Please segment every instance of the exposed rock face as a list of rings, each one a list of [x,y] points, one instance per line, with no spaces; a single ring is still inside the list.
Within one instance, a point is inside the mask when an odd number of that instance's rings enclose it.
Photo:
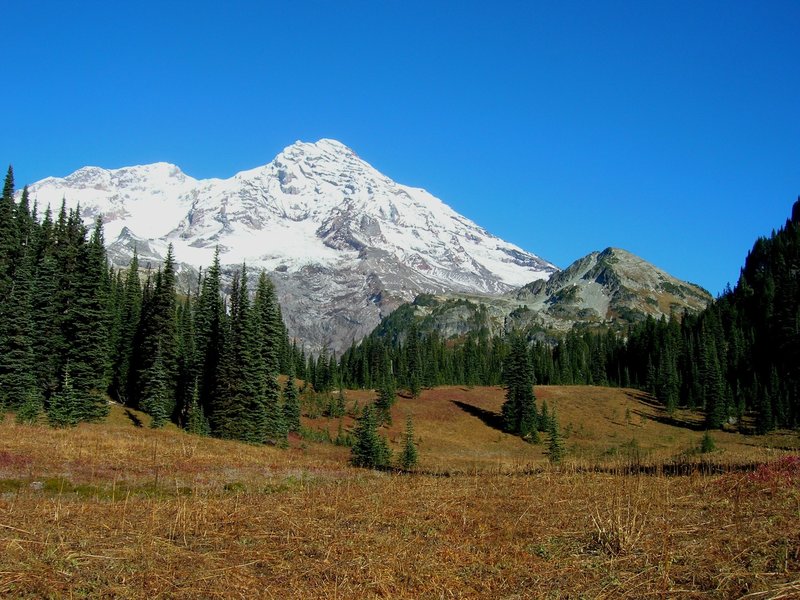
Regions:
[[[159,266],[170,243],[174,245],[180,280],[185,286],[196,285],[196,269],[211,264],[215,247],[219,247],[221,262],[231,270],[244,262],[250,267],[267,270],[275,282],[290,333],[306,343],[311,351],[326,345],[339,351],[372,330],[384,316],[420,293],[460,293],[502,295],[530,281],[546,278],[558,270],[552,264],[492,235],[423,190],[397,184],[360,159],[351,149],[331,139],[312,143],[297,142],[283,150],[271,163],[224,179],[197,180],[183,173],[177,166],[163,163],[110,170],[85,166],[66,178],[48,178],[29,187],[40,208],[49,204],[56,210],[63,197],[71,208],[79,204],[87,223],[100,215],[104,222],[109,256],[115,265],[126,268],[136,247],[142,265]]]
[[[422,297],[412,304],[405,304],[380,327],[379,334],[402,337],[409,323],[416,322],[424,330],[435,330],[445,337],[459,336],[483,327],[495,335],[517,328],[526,328],[549,332],[567,331],[576,324],[625,326],[651,315],[656,318],[703,310],[712,299],[711,295],[699,286],[676,279],[664,271],[625,250],[609,248],[601,252],[594,252],[576,261],[566,269],[556,273],[546,280],[536,280],[512,292],[496,297],[461,294],[451,294]]]

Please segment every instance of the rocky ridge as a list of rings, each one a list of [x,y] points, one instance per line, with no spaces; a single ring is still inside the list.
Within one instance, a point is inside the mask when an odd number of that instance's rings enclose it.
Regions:
[[[402,338],[408,327],[414,323],[424,331],[436,330],[445,338],[461,336],[472,330],[484,328],[492,335],[497,335],[517,328],[547,336],[570,330],[577,325],[585,327],[604,326],[620,329],[650,316],[657,318],[683,315],[683,311],[700,312],[713,298],[701,287],[680,280],[633,254],[619,248],[608,248],[600,252],[592,252],[546,280],[537,280],[509,293],[499,296],[460,294],[426,295],[402,306],[378,327],[376,335]]]

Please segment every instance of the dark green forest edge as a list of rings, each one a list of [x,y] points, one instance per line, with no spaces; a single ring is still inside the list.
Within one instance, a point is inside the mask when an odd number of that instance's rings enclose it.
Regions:
[[[373,388],[377,390],[376,408],[365,407],[355,431],[354,463],[382,467],[388,459],[381,438],[374,438],[375,428],[388,421],[398,387],[417,397],[423,388],[446,384],[506,385],[508,398],[502,414],[507,430],[531,438],[557,421],[536,410],[532,383],[609,385],[641,388],[650,393],[670,411],[683,407],[705,410],[708,428],[753,426],[760,434],[776,427],[797,427],[800,414],[800,199],[782,229],[756,241],[734,289],[728,289],[701,314],[638,323],[625,332],[573,332],[554,343],[532,341],[525,331],[492,339],[484,329],[448,341],[433,333],[421,335],[413,325],[403,339],[390,339],[374,333],[346,351],[339,359],[325,350],[313,357],[289,340],[271,280],[261,271],[252,290],[245,264],[234,275],[228,295],[224,296],[218,256],[187,295],[177,292],[171,247],[164,265],[155,272],[141,269],[135,254],[127,270],[112,269],[107,261],[100,220],[89,232],[76,211],[62,207],[55,218],[49,206],[40,217],[25,188],[16,203],[13,170],[9,167],[0,203],[0,416],[10,409],[22,423],[46,418],[54,427],[104,419],[111,400],[150,413],[155,428],[170,421],[190,432],[256,443],[285,444],[289,432],[300,431],[301,398],[332,416],[344,415],[343,388]],[[279,373],[289,376],[283,389],[278,382]],[[299,391],[294,377],[304,381]]]
[[[609,328],[601,332],[575,330],[552,343],[539,341],[537,332],[515,332],[528,338],[528,351],[537,383],[545,385],[592,385],[634,387],[650,393],[671,412],[680,407],[705,411],[706,426],[711,429],[727,426],[743,431],[765,433],[777,427],[796,428],[800,422],[800,199],[793,205],[791,218],[768,238],[759,238],[747,256],[735,289],[728,288],[700,314],[688,313],[658,320],[649,317],[622,332]],[[416,394],[421,388],[447,384],[478,385],[508,385],[509,339],[489,336],[486,328],[473,330],[460,340],[443,340],[434,332],[422,334],[408,313],[410,323],[404,336],[384,326],[344,353],[341,362],[341,377],[346,387],[373,387],[389,369],[398,375],[398,384]],[[415,302],[426,302],[424,295]]]

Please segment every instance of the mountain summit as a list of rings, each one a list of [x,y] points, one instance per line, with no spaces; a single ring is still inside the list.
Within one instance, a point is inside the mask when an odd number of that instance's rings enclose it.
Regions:
[[[324,345],[339,350],[370,331],[386,313],[420,293],[458,292],[497,295],[554,273],[558,269],[544,260],[494,236],[422,189],[401,185],[382,174],[337,140],[323,139],[315,143],[296,142],[282,151],[270,164],[238,173],[229,179],[197,180],[183,173],[178,167],[165,162],[110,170],[87,166],[64,178],[47,178],[29,187],[40,207],[50,204],[55,210],[63,198],[71,208],[79,204],[87,222],[99,216],[103,219],[110,258],[117,266],[127,266],[135,246],[143,262],[163,260],[168,243],[173,243],[177,260],[195,268],[211,264],[215,247],[219,247],[222,265],[242,264],[269,271],[275,281],[290,332],[316,349]]]
[[[472,296],[463,293],[422,296],[403,306],[381,324],[376,332],[380,336],[396,339],[404,337],[413,323],[422,331],[436,331],[445,338],[465,335],[474,330],[483,329],[494,335],[520,330],[550,334],[568,331],[578,324],[583,327],[602,326],[624,331],[630,325],[650,317],[657,319],[702,311],[712,300],[711,295],[701,287],[678,279],[634,254],[618,248],[608,248],[588,254],[545,280],[537,280],[502,296]]]

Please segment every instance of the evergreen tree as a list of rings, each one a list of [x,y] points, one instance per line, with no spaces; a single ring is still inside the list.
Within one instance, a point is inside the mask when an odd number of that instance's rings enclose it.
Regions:
[[[43,409],[43,401],[38,389],[32,389],[25,400],[17,411],[16,416],[17,422],[23,424],[34,424],[38,421]]]
[[[543,400],[539,416],[538,423],[538,431],[542,432],[546,432],[550,431],[551,421],[552,420],[548,407],[546,400]]]
[[[416,327],[412,325],[408,335],[406,350],[406,360],[408,375],[408,386],[411,397],[416,398],[420,396],[423,377],[420,350],[420,338],[419,333]]]
[[[54,427],[69,427],[74,426],[79,422],[77,406],[78,402],[73,389],[69,371],[69,366],[67,365],[64,370],[59,389],[51,396],[47,411],[48,422]]]
[[[538,419],[533,388],[534,378],[533,371],[525,340],[517,334],[511,341],[510,351],[505,363],[504,375],[506,383],[506,399],[502,407],[502,414],[504,426],[507,432],[517,434],[532,441],[538,441],[537,431]]]
[[[406,421],[406,427],[404,435],[404,447],[399,459],[400,467],[405,470],[411,470],[418,464],[418,453],[414,438],[414,433],[412,420],[409,414]]]
[[[714,342],[710,339],[706,345],[704,365],[703,396],[705,405],[706,417],[706,424],[708,428],[715,429],[720,428],[723,424],[725,416],[725,407],[723,393],[723,382]]]
[[[0,301],[6,298],[11,286],[11,280],[17,259],[17,254],[20,248],[17,222],[15,221],[14,184],[13,167],[9,166],[4,183],[2,195],[0,199]]]
[[[0,407],[4,405],[8,408],[17,409],[32,397],[33,391],[38,391],[35,375],[35,359],[32,346],[33,334],[33,326],[31,320],[31,310],[32,306],[30,261],[29,257],[24,256],[16,269],[6,296],[0,300]]]
[[[716,449],[715,443],[708,430],[706,430],[701,440],[699,448],[700,452],[704,454],[712,452]]]
[[[221,293],[221,270],[219,260],[219,248],[215,252],[213,263],[203,278],[199,296],[194,310],[195,358],[194,374],[198,381],[199,389],[199,402],[204,413],[210,421],[214,421],[215,406],[219,399],[219,368],[221,355],[223,351],[225,314]]]
[[[284,411],[280,405],[281,392],[278,377],[280,362],[280,354],[283,342],[284,330],[279,306],[275,295],[274,286],[263,270],[259,276],[254,303],[254,310],[258,331],[257,340],[261,362],[266,415],[265,432],[265,439],[272,443],[284,443],[288,432]]]
[[[105,394],[107,384],[105,377],[108,353],[108,331],[106,317],[107,290],[102,286],[107,269],[101,222],[97,221],[90,240],[86,242],[84,229],[80,222],[80,214],[77,210],[70,214],[67,226],[68,242],[73,248],[66,257],[75,259],[71,280],[68,284],[70,294],[66,299],[66,313],[62,324],[65,342],[65,357],[70,366],[70,372],[77,401],[76,410],[80,421],[91,421],[102,419],[109,412]]]
[[[300,420],[301,412],[299,400],[299,394],[295,383],[294,368],[290,364],[290,372],[283,391],[283,401],[284,421],[289,432],[298,432],[300,429]]]
[[[135,248],[123,285],[122,304],[120,308],[120,327],[117,337],[111,378],[110,395],[120,403],[127,404],[129,399],[130,381],[130,371],[133,361],[134,343],[141,313],[142,292],[139,274],[139,263]]]
[[[163,268],[157,271],[151,296],[146,288],[142,303],[137,346],[134,350],[135,356],[135,395],[141,407],[149,390],[163,387],[163,407],[159,404],[157,409],[166,411],[167,419],[176,412],[176,388],[178,369],[178,346],[174,254],[170,244]],[[150,382],[151,379],[163,377],[163,382]],[[156,366],[156,356],[160,361],[160,365]]]
[[[149,370],[144,390],[141,404],[141,408],[152,417],[150,426],[153,428],[160,428],[168,421],[170,412],[169,407],[170,402],[168,386],[166,379],[166,374],[160,354],[158,351]]]
[[[207,419],[199,402],[199,392],[197,383],[195,383],[187,413],[186,424],[186,431],[192,434],[206,436],[210,434],[210,427]]]
[[[226,438],[255,443],[281,440],[266,436],[274,434],[267,430],[268,416],[265,398],[265,380],[258,326],[260,320],[251,308],[248,295],[246,268],[244,264],[234,277],[231,289],[231,304],[229,321],[219,367],[218,384],[218,403],[213,414],[212,426],[214,434]]]
[[[383,468],[389,464],[390,456],[390,451],[384,439],[378,435],[375,415],[371,405],[366,405],[358,421],[355,433],[355,440],[351,450],[351,461],[354,466],[369,468]]]
[[[396,400],[396,389],[394,379],[391,374],[387,373],[384,377],[381,385],[377,392],[378,397],[375,405],[376,421],[379,426],[383,424],[392,424],[391,409]]]
[[[196,358],[191,295],[190,293],[179,308],[177,322],[177,337],[178,341],[177,352],[176,410],[172,416],[174,421],[185,427],[188,422],[188,415],[193,402],[197,401],[199,409],[199,394],[197,390],[197,378],[194,372]]]
[[[62,311],[59,301],[59,275],[55,249],[54,226],[50,210],[48,206],[38,233],[33,260],[35,264],[32,289],[31,320],[33,325],[31,344],[34,357],[34,370],[37,386],[46,397],[50,397],[59,387],[61,380],[61,374],[59,369],[64,343],[61,326]]]
[[[338,391],[335,404],[335,411],[333,416],[338,417],[343,417],[346,413],[346,401],[345,392],[344,388],[340,384]]]

